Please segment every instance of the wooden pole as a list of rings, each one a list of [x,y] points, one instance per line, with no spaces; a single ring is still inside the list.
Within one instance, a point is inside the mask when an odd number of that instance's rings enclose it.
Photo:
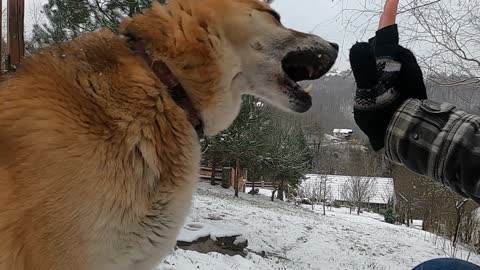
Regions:
[[[2,47],[3,41],[2,30],[3,26],[2,28],[3,13],[2,15],[3,7],[3,1],[0,0],[0,74],[4,73],[3,72],[2,65],[3,60],[4,60],[2,56]]]
[[[24,0],[8,0],[7,6],[8,28],[8,36],[7,40],[8,48],[8,63],[7,70],[15,70],[16,67],[20,62],[24,55]]]

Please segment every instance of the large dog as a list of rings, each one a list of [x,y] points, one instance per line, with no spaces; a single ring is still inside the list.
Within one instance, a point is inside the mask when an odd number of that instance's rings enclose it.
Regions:
[[[298,32],[283,27],[277,14],[267,5],[255,0],[170,0],[167,6],[156,4],[142,14],[122,22],[120,36],[105,30],[84,35],[76,40],[44,49],[24,60],[15,73],[4,77],[0,84],[0,269],[65,270],[104,269],[152,269],[174,247],[177,234],[189,210],[199,168],[200,150],[198,134],[213,135],[229,126],[238,113],[242,94],[256,95],[281,108],[297,112],[306,112],[311,106],[311,97],[295,82],[320,77],[328,71],[336,59],[338,47],[316,36]]]

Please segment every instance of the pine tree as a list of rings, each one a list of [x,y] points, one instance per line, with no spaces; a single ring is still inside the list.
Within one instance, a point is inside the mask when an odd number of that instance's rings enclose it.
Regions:
[[[84,32],[91,32],[103,27],[109,28],[116,33],[119,24],[122,17],[127,16],[131,16],[150,6],[152,0],[50,0],[43,7],[43,13],[45,14],[47,22],[40,25],[37,24],[33,26],[32,40],[33,48],[44,46],[49,44],[61,42],[73,39],[77,37]],[[167,0],[160,0],[159,3],[165,3]]]
[[[301,127],[290,114],[276,111],[253,96],[245,96],[242,103],[242,107],[238,116],[230,128],[213,137],[208,139],[208,144],[204,157],[211,164],[231,166],[238,170],[237,163],[242,168],[247,168],[249,181],[263,178],[272,180],[275,184],[279,199],[284,199],[284,192],[289,187],[296,188],[301,177],[311,169],[313,157],[311,150],[308,146],[305,136]]]
[[[312,167],[313,156],[311,150],[308,146],[303,132],[300,125],[287,117],[288,118],[282,117],[277,120],[275,125],[276,127],[272,132],[270,147],[270,153],[272,157],[270,161],[271,178],[275,186],[274,192],[272,194],[272,201],[276,190],[278,199],[283,200],[287,187],[296,188],[304,174],[308,172]]]
[[[251,96],[244,96],[242,99],[242,107],[236,119],[228,129],[213,137],[208,139],[208,147],[204,156],[211,164],[233,166],[238,172],[243,168],[253,168],[252,171],[258,170],[261,161],[262,155],[265,149],[267,140],[266,139],[270,131],[270,109],[256,98]],[[236,194],[238,197],[238,189],[234,185]]]
[[[397,214],[395,213],[393,208],[389,207],[384,214],[385,223],[386,222],[392,224],[394,224],[397,218]]]

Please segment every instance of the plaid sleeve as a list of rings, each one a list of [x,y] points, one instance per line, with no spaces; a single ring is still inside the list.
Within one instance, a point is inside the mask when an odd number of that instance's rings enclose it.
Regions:
[[[403,165],[416,173],[430,177],[437,181],[442,183],[464,196],[480,201],[480,117],[457,109],[453,105],[446,103],[439,103],[428,100],[421,101],[414,99],[409,99],[403,103],[394,116],[388,128],[385,141],[387,157],[393,161]]]

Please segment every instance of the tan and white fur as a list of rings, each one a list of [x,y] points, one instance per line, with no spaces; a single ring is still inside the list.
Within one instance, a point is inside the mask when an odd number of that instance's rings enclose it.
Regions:
[[[87,34],[75,40],[43,49],[23,61],[15,74],[5,76],[0,83],[0,270],[14,269],[45,270],[96,270],[154,269],[175,245],[177,234],[189,211],[199,168],[200,148],[197,136],[184,111],[173,100],[165,87],[141,58],[129,48],[126,35],[143,41],[151,57],[165,62],[186,90],[188,96],[204,122],[205,134],[213,135],[229,126],[239,111],[242,94],[254,94],[279,107],[295,111],[305,111],[310,105],[298,101],[285,82],[286,75],[282,68],[282,58],[291,51],[314,48],[326,57],[322,73],[331,67],[336,57],[336,48],[321,38],[293,31],[282,26],[268,5],[255,0],[170,0],[167,6],[156,4],[141,15],[124,20],[121,26],[122,35],[116,35],[106,30]]]

